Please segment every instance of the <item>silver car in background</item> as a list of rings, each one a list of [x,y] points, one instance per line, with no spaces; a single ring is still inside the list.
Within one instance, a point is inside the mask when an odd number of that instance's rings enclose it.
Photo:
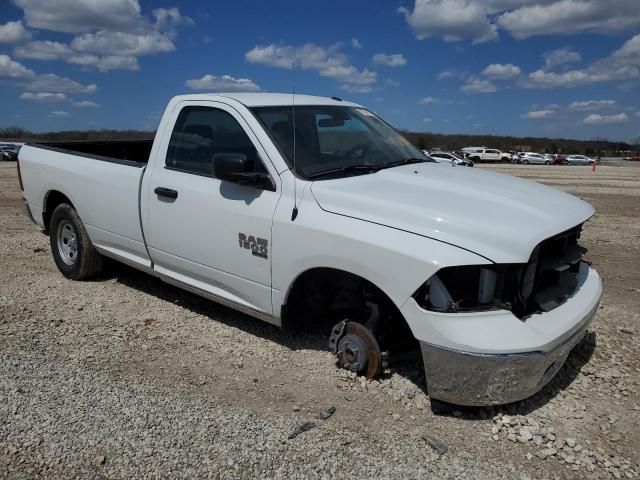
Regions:
[[[569,165],[591,165],[596,162],[595,161],[595,160],[589,157],[582,155],[570,155],[566,157],[566,163]]]
[[[538,164],[551,165],[553,162],[550,156],[533,152],[526,152],[520,156],[520,163],[525,164]]]
[[[474,162],[472,160],[458,156],[452,153],[440,151],[431,151],[431,152],[423,150],[423,153],[430,158],[440,163],[449,163],[453,165],[456,165],[472,167],[474,166]]]

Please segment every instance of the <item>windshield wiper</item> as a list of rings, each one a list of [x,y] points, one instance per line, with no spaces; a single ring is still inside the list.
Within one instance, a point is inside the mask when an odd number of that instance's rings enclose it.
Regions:
[[[376,172],[386,166],[382,165],[372,165],[356,164],[354,165],[349,165],[338,168],[317,172],[307,175],[307,178],[311,179],[334,174],[357,172],[369,173]]]
[[[433,161],[425,158],[419,158],[408,158],[397,161],[390,162],[383,165],[379,168],[392,168],[397,166],[401,166],[419,163],[430,162]]]

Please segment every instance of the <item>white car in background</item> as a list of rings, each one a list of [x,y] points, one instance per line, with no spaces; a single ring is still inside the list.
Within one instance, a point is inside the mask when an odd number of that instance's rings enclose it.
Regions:
[[[546,155],[533,152],[525,152],[520,158],[520,163],[525,164],[539,164],[550,165],[553,163],[552,158]]]
[[[511,154],[495,149],[490,149],[486,148],[484,149],[480,149],[473,151],[468,152],[468,158],[475,162],[485,161],[496,162],[510,162],[512,158]],[[467,151],[464,148],[463,151]]]
[[[474,162],[469,159],[460,157],[452,153],[439,151],[434,151],[430,152],[423,149],[423,153],[430,158],[440,163],[448,163],[454,165],[458,165],[472,167],[474,166]]]
[[[569,165],[592,165],[595,161],[595,160],[589,157],[582,155],[569,155],[566,159],[566,163]]]

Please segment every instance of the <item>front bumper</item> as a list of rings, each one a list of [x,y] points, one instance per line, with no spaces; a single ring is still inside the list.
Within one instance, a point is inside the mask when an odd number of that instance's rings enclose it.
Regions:
[[[597,308],[597,305],[582,327],[567,340],[549,352],[538,352],[515,354],[499,354],[489,355],[452,350],[429,344],[425,342],[420,342],[423,358],[429,397],[458,405],[479,406],[510,403],[530,397],[544,387],[555,375],[562,366],[573,348],[583,339],[589,323]]]
[[[421,346],[428,392],[432,398],[460,405],[476,406],[508,403],[524,399],[534,394],[552,379],[564,363],[570,352],[583,338],[590,322],[597,311],[602,294],[602,284],[599,275],[584,263],[580,268],[578,288],[572,297],[554,310],[533,315],[525,320],[520,320],[507,311],[468,313],[440,313],[423,310],[412,299],[403,306],[402,311]]]

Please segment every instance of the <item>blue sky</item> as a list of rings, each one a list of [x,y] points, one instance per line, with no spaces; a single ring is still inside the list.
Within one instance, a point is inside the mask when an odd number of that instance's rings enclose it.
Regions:
[[[271,1],[55,0],[4,0],[0,5],[0,126],[16,125],[36,131],[74,129],[154,129],[168,99],[175,94],[203,91],[291,91],[291,62],[296,61],[296,91],[303,93],[346,98],[368,106],[397,127],[420,131],[566,137],[588,139],[600,137],[627,141],[640,136],[640,6],[637,0],[454,0]]]

